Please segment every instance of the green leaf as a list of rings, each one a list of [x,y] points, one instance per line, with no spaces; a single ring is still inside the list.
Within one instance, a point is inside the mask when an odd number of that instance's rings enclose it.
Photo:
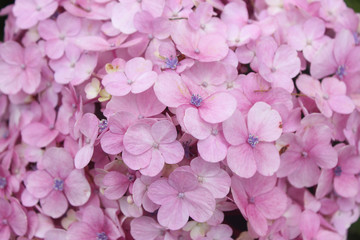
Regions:
[[[358,0],[345,0],[346,3],[349,7],[354,9],[354,11],[359,12],[360,12],[360,1]]]

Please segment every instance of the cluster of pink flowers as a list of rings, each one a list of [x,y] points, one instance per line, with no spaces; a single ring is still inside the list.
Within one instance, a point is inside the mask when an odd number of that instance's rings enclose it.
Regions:
[[[360,216],[360,17],[341,0],[58,0],[15,0],[14,4],[1,10],[0,15],[7,15],[4,43],[0,43],[0,239],[91,240],[188,240],[269,239],[346,240],[348,229]]]

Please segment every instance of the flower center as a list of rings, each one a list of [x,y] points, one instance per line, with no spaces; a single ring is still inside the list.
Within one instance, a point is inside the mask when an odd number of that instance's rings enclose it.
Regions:
[[[64,181],[60,179],[56,178],[55,180],[54,178],[54,182],[53,189],[57,191],[63,191],[63,186],[64,188],[63,184],[64,186]]]
[[[329,98],[328,94],[324,93],[323,95],[323,99],[326,100],[330,99]]]
[[[302,153],[301,151],[301,156],[305,158],[308,156],[308,153],[304,151]]]
[[[153,146],[154,149],[159,149],[159,144],[155,142],[154,142],[152,146]]]
[[[106,119],[102,119],[99,123],[98,128],[99,126],[99,131],[100,133],[104,131],[107,127],[108,125],[108,121]]]
[[[108,238],[105,232],[100,232],[102,233],[97,233],[97,237],[96,240],[108,240]]]
[[[248,202],[253,204],[255,202],[254,197],[249,197],[248,200]]]
[[[178,64],[178,58],[176,57],[170,56],[170,58],[166,58],[165,63],[165,67],[163,68],[167,69],[170,69],[175,70]]]
[[[333,169],[335,176],[340,176],[342,172],[342,170],[340,166],[337,166]]]
[[[212,130],[211,134],[215,136],[218,134],[218,130],[216,129],[212,129]]]
[[[2,222],[3,225],[7,225],[8,223],[7,219],[3,219]]]
[[[249,144],[253,147],[257,146],[255,145],[259,143],[259,141],[258,137],[254,136],[251,134],[249,134],[248,141]]]
[[[360,41],[359,36],[357,32],[353,32],[354,42],[355,40],[355,45],[359,45],[360,43]]]
[[[131,182],[133,182],[135,180],[135,176],[133,174],[127,173],[128,180]]]
[[[181,193],[178,193],[178,197],[182,199],[184,198],[185,194],[183,192],[179,192]]]
[[[345,75],[346,77],[346,70],[344,65],[340,65],[342,66],[339,66],[336,72],[336,74],[340,79],[344,78]]]
[[[190,103],[195,106],[198,107],[200,106],[202,101],[203,101],[202,97],[198,94],[195,95],[194,93],[191,97]]]
[[[0,189],[4,189],[6,187],[7,183],[7,181],[5,177],[0,177]]]
[[[21,63],[20,68],[24,70],[26,67],[23,63],[22,65]]]

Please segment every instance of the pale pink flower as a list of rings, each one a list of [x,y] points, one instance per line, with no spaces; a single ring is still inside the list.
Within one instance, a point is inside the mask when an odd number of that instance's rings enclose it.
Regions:
[[[68,207],[68,200],[72,206],[80,206],[86,203],[89,199],[91,190],[84,174],[81,170],[74,169],[73,159],[69,153],[62,148],[57,148],[53,147],[46,150],[42,160],[42,169],[32,172],[28,175],[25,181],[26,188],[31,195],[35,198],[40,199],[40,203],[45,214],[55,218],[62,216],[66,211]]]
[[[149,176],[142,175],[141,177],[136,179],[133,185],[133,186],[132,190],[134,203],[138,206],[142,206],[147,212],[153,212],[159,208],[160,206],[156,204],[152,201],[149,199],[148,192],[148,187],[154,182],[159,179],[159,176],[151,177],[147,177]]]
[[[10,239],[14,232],[18,236],[23,236],[27,233],[28,221],[27,217],[22,207],[19,203],[16,198],[10,198],[10,203],[6,200],[4,198],[0,198],[0,220],[2,224],[0,228],[0,239]]]
[[[308,20],[301,25],[299,24],[294,26],[290,28],[287,34],[287,40],[289,45],[298,51],[302,51],[306,60],[311,61],[314,55],[319,48],[324,44],[325,44],[328,39],[327,37],[324,37],[325,31],[325,24],[320,18],[313,17]]]
[[[248,219],[249,223],[252,228],[259,236],[263,236],[267,233],[268,227],[267,219],[272,220],[279,218],[285,212],[287,205],[287,195],[277,187],[275,187],[277,179],[275,175],[268,177],[263,176],[259,174],[255,174],[252,178],[245,179],[233,175],[231,188],[233,197],[236,204],[245,218]]]
[[[161,17],[154,18],[148,11],[143,11],[135,14],[134,19],[134,25],[138,32],[143,33],[148,35],[148,37],[149,41],[153,39],[154,38],[161,39],[165,39],[169,37],[171,32],[171,24],[167,18]]]
[[[320,176],[316,192],[316,196],[320,198],[324,197],[328,193],[334,188],[335,192],[341,196],[346,198],[350,198],[356,196],[359,191],[359,182],[355,175],[360,172],[360,157],[356,153],[356,149],[352,146],[339,146],[338,151],[338,164],[332,169],[323,169]]]
[[[296,84],[300,91],[307,95],[309,97],[315,100],[317,106],[320,111],[323,115],[327,117],[332,117],[333,111],[338,113],[345,114],[350,114],[356,108],[353,102],[346,94],[346,87],[345,83],[333,77],[323,79],[321,83],[317,80],[307,75],[302,75],[297,79]]]
[[[219,163],[210,163],[205,161],[199,157],[193,159],[190,163],[190,168],[187,166],[180,167],[175,171],[185,170],[183,171],[188,171],[194,174],[198,178],[199,185],[209,190],[215,198],[221,198],[226,197],[230,189],[231,180],[228,174],[225,170],[221,169]]]
[[[44,20],[51,16],[56,10],[58,6],[58,2],[54,0],[16,0],[14,5],[13,12],[16,18],[16,22],[17,26],[23,29],[28,29],[36,25],[39,21]]]
[[[73,222],[68,230],[67,235],[67,240],[87,240],[91,239],[108,240],[116,240],[123,236],[123,234],[117,227],[113,221],[107,216],[103,212],[100,208],[93,206],[89,206],[84,209],[82,214],[81,221]]]
[[[1,76],[0,85],[0,89],[3,93],[10,94],[15,94],[22,90],[26,93],[31,94],[35,93],[36,89],[39,87],[41,79],[41,69],[43,62],[42,54],[38,46],[34,44],[28,46],[24,49],[16,42],[12,41],[8,41],[0,45],[0,72]]]
[[[314,186],[318,181],[320,175],[320,171],[319,167],[327,169],[330,169],[335,167],[337,163],[337,154],[330,144],[331,137],[331,133],[326,125],[319,125],[317,126],[309,127],[301,132],[297,132],[296,134],[290,133],[283,134],[277,142],[280,146],[287,146],[286,151],[281,154],[281,162],[280,167],[276,174],[279,177],[283,177],[287,176],[292,185],[298,188]]]
[[[313,57],[310,68],[311,77],[312,76],[315,78],[322,78],[334,74],[341,80],[347,78],[360,71],[360,68],[358,64],[360,56],[360,47],[356,46],[354,37],[352,33],[348,30],[344,29],[337,34],[334,40],[329,41],[319,49]]]
[[[63,56],[65,50],[68,44],[71,43],[72,38],[78,35],[81,29],[81,19],[73,16],[66,12],[64,12],[57,17],[56,21],[48,19],[40,22],[38,26],[38,30],[39,34],[42,38],[46,40],[45,45],[45,51],[48,57],[52,59],[57,59]]]
[[[112,115],[119,112],[127,112],[133,116],[138,119],[147,118],[155,116],[159,114],[165,110],[166,106],[159,101],[155,94],[153,89],[151,88],[139,94],[134,94],[130,93],[124,96],[118,97],[113,96],[109,102],[108,102],[104,111],[104,115],[108,117],[108,118]]]
[[[207,62],[218,61],[223,59],[227,56],[229,49],[226,43],[225,37],[215,33],[202,33],[200,30],[196,31],[191,28],[187,21],[183,20],[179,20],[174,23],[172,34],[171,33],[171,37],[177,46],[178,50],[187,56],[202,62]]]
[[[126,95],[131,92],[137,94],[145,91],[152,87],[156,80],[157,80],[157,76],[156,72],[152,71],[152,62],[143,58],[138,57],[130,60],[126,64],[124,72],[122,71],[118,71],[107,75],[103,78],[102,83],[105,87],[106,91],[112,95],[117,96],[122,96]]]
[[[211,94],[208,93],[189,79],[182,79],[180,76],[173,72],[165,72],[160,75],[159,78],[154,87],[155,94],[161,102],[169,107],[179,108],[176,110],[183,113],[177,112],[178,121],[182,121],[184,115],[188,109],[193,108],[197,111],[201,119],[209,123],[219,123],[229,118],[234,112],[236,108],[236,100],[231,94],[224,92],[218,92]]]
[[[273,87],[281,87],[290,92],[293,92],[294,86],[292,79],[299,73],[300,69],[300,59],[298,58],[296,50],[287,45],[278,45],[272,37],[261,38],[256,48],[256,54],[258,58],[259,64],[259,73],[266,81],[271,82]]]
[[[205,222],[211,217],[215,209],[215,200],[211,193],[206,188],[199,186],[197,178],[194,174],[184,171],[175,171],[170,174],[168,179],[161,179],[151,184],[148,190],[148,195],[151,200],[161,206],[158,212],[157,217],[160,224],[172,230],[176,230],[182,228],[188,220],[189,216],[199,222]]]
[[[95,68],[97,63],[97,53],[83,52],[82,53],[80,49],[73,45],[69,45],[65,50],[63,57],[55,60],[50,60],[49,63],[50,67],[55,71],[54,78],[57,83],[62,84],[67,84],[71,83],[73,85],[78,85],[82,83],[86,80],[90,78],[91,74]]]
[[[176,140],[177,134],[175,126],[169,120],[161,120],[151,125],[145,122],[140,122],[130,126],[124,136],[123,140],[125,149],[122,156],[128,167],[134,170],[140,170],[141,173],[148,176],[156,176],[163,168],[165,163],[172,164],[180,162],[184,156],[184,150],[180,142]]]
[[[227,157],[227,164],[234,173],[242,177],[248,178],[253,176],[257,171],[261,174],[267,176],[273,175],[278,170],[280,163],[280,156],[273,142],[279,138],[283,130],[280,128],[281,118],[278,112],[271,108],[271,106],[263,102],[257,102],[249,111],[247,117],[246,117],[237,110],[232,117],[223,123],[223,129],[225,138],[232,146],[229,147]]]
[[[77,127],[81,133],[81,136],[79,140],[79,145],[80,149],[78,151],[75,156],[74,162],[75,166],[77,169],[81,169],[85,167],[90,161],[93,155],[94,149],[94,144],[99,132],[99,121],[97,117],[93,114],[91,113],[86,113],[80,119]]]
[[[122,32],[126,34],[130,34],[136,32],[136,29],[134,25],[134,20],[135,14],[141,11],[147,11],[154,17],[160,17],[162,13],[165,6],[165,0],[144,0],[140,1],[132,0],[124,0],[114,6],[112,10],[112,16],[111,18],[113,26],[118,29]]]

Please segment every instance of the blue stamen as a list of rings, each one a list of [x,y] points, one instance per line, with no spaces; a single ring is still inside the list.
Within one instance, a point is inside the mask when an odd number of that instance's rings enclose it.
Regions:
[[[258,137],[254,136],[251,134],[249,134],[248,141],[249,144],[253,147],[257,146],[255,145],[259,143],[259,141]]]
[[[165,67],[163,68],[167,69],[170,69],[175,70],[178,64],[178,58],[176,57],[170,56],[170,58],[166,58],[165,63]]]
[[[99,131],[100,133],[104,131],[107,127],[108,125],[108,121],[105,119],[101,119],[103,120],[100,120],[98,127],[99,127]]]
[[[6,187],[7,183],[7,181],[5,177],[0,177],[0,189],[4,189]]]
[[[340,166],[337,166],[333,169],[335,176],[340,176],[342,172],[342,170]]]
[[[343,77],[346,76],[346,72],[345,70],[346,70],[344,65],[340,65],[342,66],[339,66],[336,72],[336,75],[341,79],[345,78]]]
[[[190,103],[195,106],[198,107],[202,104],[201,103],[203,100],[199,94],[193,94],[191,97]]]
[[[97,237],[96,240],[108,240],[108,238],[105,232],[100,232],[102,233],[97,233]]]
[[[355,40],[355,45],[359,45],[360,43],[360,41],[359,36],[357,32],[353,32],[354,42]]]
[[[54,182],[53,189],[59,191],[63,191],[64,183],[64,181],[60,179],[56,178],[55,180],[54,178]]]

